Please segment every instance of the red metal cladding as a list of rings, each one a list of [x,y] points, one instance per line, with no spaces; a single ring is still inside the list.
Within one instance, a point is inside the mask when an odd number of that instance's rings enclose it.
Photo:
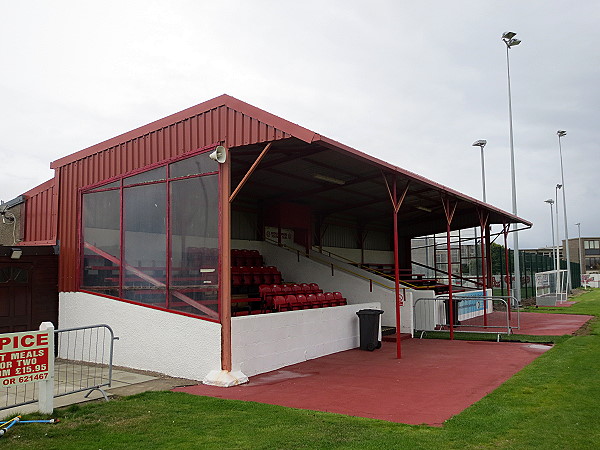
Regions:
[[[25,232],[23,245],[28,245],[55,244],[56,240],[56,223],[57,215],[56,213],[55,180],[51,179],[23,194],[26,198],[24,220],[25,218]]]
[[[172,158],[221,141],[229,148],[245,145],[287,138],[293,135],[310,141],[315,133],[225,95],[165,118],[56,161],[50,166],[57,170],[57,179],[60,180],[58,238],[60,242],[60,292],[77,290],[78,235],[79,231],[78,212],[79,190],[83,187],[165,160]],[[33,225],[34,230],[43,225]]]

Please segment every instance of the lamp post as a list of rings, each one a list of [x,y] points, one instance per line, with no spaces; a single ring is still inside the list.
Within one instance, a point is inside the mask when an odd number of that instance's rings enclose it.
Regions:
[[[565,245],[566,249],[567,271],[567,293],[570,293],[572,284],[571,282],[570,257],[569,243],[568,230],[567,211],[564,178],[563,164],[561,142],[561,138],[568,134],[563,130],[558,130],[557,133],[559,145],[559,149],[561,172],[562,191],[563,201],[563,209],[565,232]]]
[[[474,146],[480,147],[481,157],[482,184],[482,199],[485,204],[486,202],[485,175],[484,152],[484,148],[488,142],[485,140],[477,140],[471,145]],[[482,225],[481,232],[481,247],[482,277],[482,285],[485,286],[485,272],[484,268],[485,260],[484,256],[485,252],[484,247],[484,239],[485,231]],[[474,230],[475,240],[475,248],[477,244],[477,226]]]
[[[511,171],[512,193],[512,211],[515,216],[517,215],[516,188],[514,152],[513,129],[512,108],[509,55],[509,51],[512,47],[520,44],[522,42],[518,39],[515,39],[516,33],[510,31],[503,33],[501,38],[506,46],[507,73],[508,87],[509,128],[510,140]],[[513,227],[514,231],[513,237],[514,247],[514,274],[515,280],[513,288],[513,294],[519,304],[521,297],[521,290],[519,248],[517,226],[516,222]]]
[[[558,198],[558,190],[562,189],[562,184],[557,184],[555,188],[556,215],[556,260],[557,270],[560,270],[560,258],[559,247],[560,243],[559,236],[559,221]]]
[[[586,271],[586,269],[582,260],[582,255],[581,240],[581,236],[580,227],[581,223],[577,223],[575,224],[578,228],[578,258],[580,266],[580,274],[584,274]]]
[[[486,140],[477,140],[471,145],[480,147],[481,155],[481,161],[482,179],[482,183],[483,197],[482,197],[484,204],[486,201],[486,196],[485,175],[484,153],[484,147],[486,146],[487,142]]]
[[[555,255],[555,238],[554,229],[553,208],[553,204],[556,202],[552,199],[548,199],[544,201],[550,205],[551,216],[551,220],[552,242],[552,252],[553,256],[554,270],[557,270],[557,261]]]

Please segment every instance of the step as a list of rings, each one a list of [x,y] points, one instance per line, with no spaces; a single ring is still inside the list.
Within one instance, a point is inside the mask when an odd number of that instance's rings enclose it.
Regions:
[[[386,335],[382,336],[382,341],[389,342],[396,342],[396,336],[397,335],[394,334],[390,335]],[[412,337],[410,333],[401,333],[400,335],[400,339],[401,341],[409,339],[413,338]]]

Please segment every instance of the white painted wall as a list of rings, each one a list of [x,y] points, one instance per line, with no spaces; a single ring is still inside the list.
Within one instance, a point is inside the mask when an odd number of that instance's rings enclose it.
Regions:
[[[364,250],[364,263],[394,264],[394,254],[392,251],[370,250]],[[323,246],[323,252],[330,252],[335,255],[357,262],[361,262],[361,250],[359,249],[348,248],[330,247]]]
[[[204,320],[157,310],[86,293],[59,293],[59,318],[58,329],[100,324],[108,324],[120,340],[115,341],[114,352],[114,365],[163,373],[171,376],[202,380],[209,371],[221,369],[221,325]]]
[[[270,243],[258,241],[238,241],[232,241],[232,248],[249,249],[259,250],[264,257],[267,265],[276,265],[281,272],[285,282],[316,282],[323,290],[332,292],[339,291],[347,298],[349,304],[356,304],[370,302],[379,302],[384,313],[382,317],[382,325],[395,327],[395,298],[394,283],[389,280],[316,252],[311,252],[311,255],[323,262],[314,261],[300,254],[300,256]],[[424,291],[416,291],[405,289],[406,298],[401,309],[401,332],[412,333],[413,328],[412,301],[413,292],[420,296]],[[369,280],[365,278],[371,278],[388,287],[384,287],[374,283],[371,292]],[[330,263],[348,270],[348,272],[335,268],[332,276]],[[364,278],[356,275],[361,274]]]
[[[247,377],[326,355],[358,347],[359,343],[359,321],[356,311],[363,309],[381,309],[378,302],[267,314],[232,318],[232,363],[234,371],[241,370]]]

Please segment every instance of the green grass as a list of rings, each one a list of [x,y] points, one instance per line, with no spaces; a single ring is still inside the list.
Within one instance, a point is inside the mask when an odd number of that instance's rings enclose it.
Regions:
[[[237,448],[250,449],[328,448],[421,449],[437,448],[586,449],[598,448],[600,441],[600,417],[598,410],[600,389],[600,289],[579,296],[577,305],[557,311],[544,308],[543,312],[554,313],[592,314],[596,317],[585,335],[569,337],[552,337],[555,346],[479,402],[447,421],[443,427],[414,426],[312,411],[306,411],[254,403],[210,398],[170,392],[151,392],[111,401],[70,407],[56,412],[62,421],[57,425],[27,424],[14,426],[0,441],[0,447],[15,449],[103,449]]]

